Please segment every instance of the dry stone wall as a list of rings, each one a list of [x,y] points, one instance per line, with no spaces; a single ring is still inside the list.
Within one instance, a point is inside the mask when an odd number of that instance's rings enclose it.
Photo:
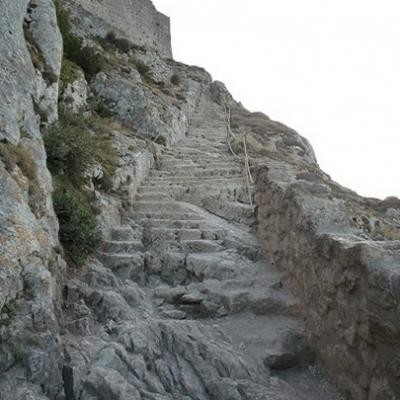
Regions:
[[[97,0],[63,0],[69,5],[81,7],[85,11],[89,13],[91,17],[95,17],[106,23],[116,31],[124,34],[129,40],[138,45],[156,49],[164,57],[172,58],[170,27],[170,18],[157,11],[151,1],[147,0],[115,0],[111,1]],[[91,18],[92,29],[96,34],[96,20]]]
[[[258,174],[257,195],[259,231],[267,255],[287,272],[290,286],[301,302],[310,337],[310,341],[317,350],[321,361],[337,384],[352,400],[394,400],[399,398],[400,390],[398,375],[400,359],[399,345],[400,331],[399,301],[400,297],[400,241],[373,241],[359,238],[348,223],[350,219],[343,200],[337,198],[328,186],[295,178],[282,164],[276,165],[271,163],[269,170],[264,169]]]

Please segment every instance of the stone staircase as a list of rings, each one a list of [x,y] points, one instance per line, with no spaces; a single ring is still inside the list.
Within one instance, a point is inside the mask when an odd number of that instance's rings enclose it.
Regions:
[[[219,345],[224,347],[228,341],[233,350],[257,371],[252,379],[259,382],[245,388],[247,397],[219,397],[228,400],[242,399],[267,400],[271,399],[336,400],[340,397],[326,381],[307,367],[312,360],[312,353],[307,343],[297,301],[284,287],[285,281],[283,274],[262,258],[259,243],[253,233],[254,211],[249,203],[244,166],[230,154],[225,141],[225,124],[221,107],[205,98],[200,105],[186,137],[174,148],[165,150],[158,165],[138,190],[135,206],[124,218],[124,226],[113,229],[108,240],[104,242],[100,259],[120,280],[132,280],[142,287],[153,305],[157,318],[187,327],[190,321],[196,322],[200,329],[216,329],[221,335]],[[282,397],[271,397],[267,382],[274,375],[282,389]],[[184,398],[207,398],[200,396]]]

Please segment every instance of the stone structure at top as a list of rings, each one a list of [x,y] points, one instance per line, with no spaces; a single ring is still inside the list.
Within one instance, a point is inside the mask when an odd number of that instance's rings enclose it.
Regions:
[[[156,9],[150,0],[115,0],[111,1],[97,0],[63,0],[65,3],[82,9],[80,13],[92,30],[103,30],[103,27],[98,26],[96,22],[101,21],[106,23],[115,31],[124,34],[129,40],[138,45],[156,49],[162,57],[172,58],[170,26],[170,18],[156,10]],[[93,24],[93,17],[98,18]],[[96,33],[104,34],[104,32],[94,32]]]

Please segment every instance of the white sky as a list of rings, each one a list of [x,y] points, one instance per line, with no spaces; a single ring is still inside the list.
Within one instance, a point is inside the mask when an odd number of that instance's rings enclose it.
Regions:
[[[399,146],[400,142],[400,2],[396,0],[175,0],[152,0],[157,9],[171,17],[173,52],[176,60],[206,68],[216,79],[224,82],[237,100],[252,111],[263,111],[272,118],[288,125],[309,139],[315,150],[320,165],[333,179],[363,195],[383,198],[390,195],[400,196]]]

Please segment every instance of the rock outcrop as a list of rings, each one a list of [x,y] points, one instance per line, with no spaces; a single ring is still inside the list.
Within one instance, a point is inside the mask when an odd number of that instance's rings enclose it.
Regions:
[[[34,3],[27,0],[4,1],[0,2],[2,12],[0,30],[0,51],[1,55],[0,78],[0,247],[0,398],[18,399],[23,398],[42,399],[46,395],[53,399],[63,392],[62,370],[62,350],[60,336],[62,322],[61,309],[61,279],[65,265],[60,253],[58,238],[58,224],[53,210],[51,196],[51,178],[46,166],[46,156],[39,126],[55,118],[57,107],[58,78],[60,73],[62,46],[52,1],[42,0],[34,10],[30,8]],[[36,69],[33,64],[34,57],[44,62]],[[51,71],[52,79],[46,81],[46,73]]]

